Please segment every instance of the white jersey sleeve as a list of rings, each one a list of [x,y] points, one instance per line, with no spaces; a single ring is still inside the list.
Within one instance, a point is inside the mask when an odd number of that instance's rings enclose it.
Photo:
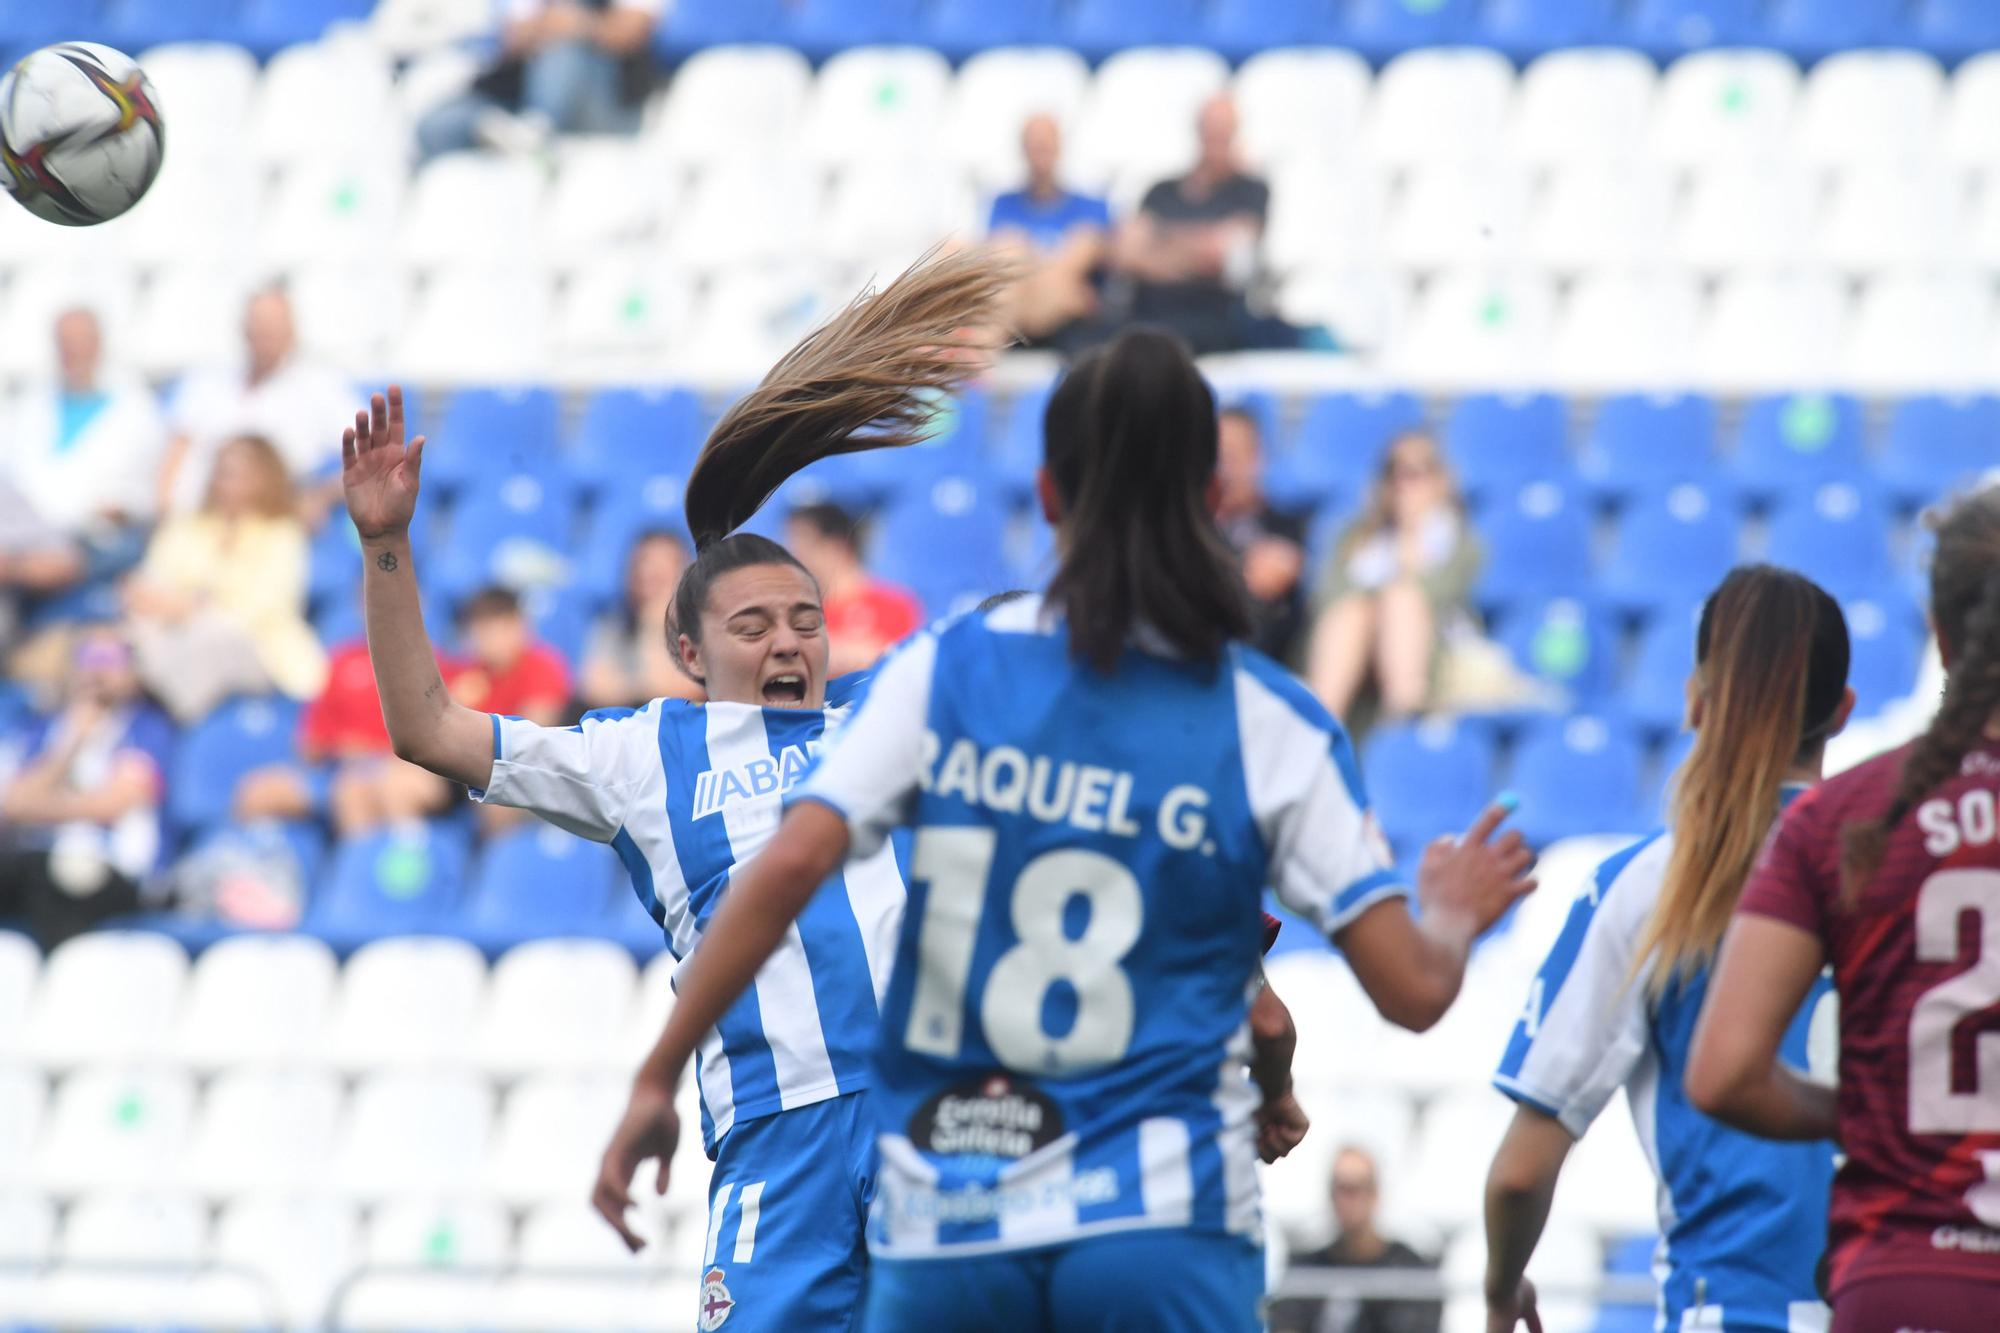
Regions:
[[[852,842],[849,858],[866,858],[878,850],[890,832],[903,821],[918,790],[926,781],[936,742],[928,721],[938,639],[927,631],[906,642],[874,676],[866,699],[831,739],[819,763],[787,803],[806,800],[829,806],[847,822]]]
[[[1305,691],[1273,664],[1249,654],[1238,654],[1235,670],[1235,691],[1244,778],[1251,812],[1268,850],[1268,882],[1286,907],[1314,922],[1324,934],[1332,936],[1380,900],[1407,895],[1378,824],[1370,812],[1350,743],[1343,729]]]
[[[541,727],[518,718],[492,715],[494,762],[487,787],[470,791],[473,800],[528,810],[567,831],[598,842],[611,842],[623,827],[635,795],[660,769],[658,710],[664,705],[657,701],[643,710],[609,709],[587,714],[575,727]]]
[[[1656,901],[1671,844],[1663,833],[1638,843],[1601,863],[1575,902],[1560,934],[1533,983],[1493,1082],[1502,1092],[1559,1120],[1573,1137],[1581,1137],[1618,1089],[1626,1085],[1648,1051],[1648,968],[1633,969],[1637,940]]]

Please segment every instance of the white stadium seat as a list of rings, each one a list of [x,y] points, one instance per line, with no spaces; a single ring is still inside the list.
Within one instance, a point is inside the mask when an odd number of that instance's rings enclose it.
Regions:
[[[807,105],[804,139],[807,151],[814,161],[836,165],[859,161],[882,161],[906,164],[935,156],[946,113],[951,70],[941,55],[924,47],[853,47],[829,59],[817,77]]]
[[[1371,80],[1368,64],[1352,52],[1325,48],[1292,48],[1263,51],[1247,60],[1236,74],[1234,92],[1240,119],[1240,138],[1245,159],[1270,173],[1286,164],[1326,166],[1359,153]]]
[[[1579,1219],[1605,1235],[1644,1235],[1659,1226],[1658,1179],[1641,1146],[1623,1095],[1614,1099],[1571,1152],[1558,1185],[1554,1208],[1562,1216]]]
[[[1980,387],[1991,379],[1993,363],[1988,357],[1996,327],[1990,286],[1982,277],[1969,273],[1883,279],[1866,287],[1854,313],[1840,357],[1838,382],[1882,393],[1963,390]]]
[[[574,273],[557,301],[554,332],[556,372],[564,381],[574,383],[628,383],[653,377],[682,340],[695,335],[691,318],[694,296],[691,280],[677,265],[663,263],[651,247],[636,247],[598,255]]]
[[[1286,278],[1276,297],[1276,307],[1283,318],[1304,326],[1323,326],[1334,336],[1339,346],[1361,356],[1368,356],[1391,344],[1407,318],[1410,301],[1409,284],[1400,276],[1378,265],[1336,265],[1305,270]]]
[[[642,1059],[658,1039],[672,1008],[674,998],[673,979],[680,962],[670,953],[662,951],[647,963],[641,975],[635,1001],[621,1045],[626,1061]]]
[[[1863,163],[1894,162],[1930,152],[1938,137],[1945,92],[1945,73],[1930,55],[1908,50],[1863,50],[1836,53],[1816,65],[1807,80],[1797,127],[1797,150],[1806,162],[1838,168]]]
[[[15,931],[0,931],[0,1058],[11,1057],[24,1047],[30,1006],[42,964],[40,951],[31,939]]]
[[[357,380],[373,380],[389,361],[390,335],[401,328],[410,302],[409,286],[399,270],[370,266],[335,265],[314,265],[289,274],[287,285],[304,350]]]
[[[1665,253],[1675,194],[1666,173],[1650,163],[1628,164],[1595,163],[1553,168],[1548,182],[1536,201],[1527,226],[1527,251],[1535,262],[1552,272],[1574,274],[1595,271],[1655,268]]]
[[[0,1309],[6,1310],[12,1320],[32,1326],[40,1320],[45,1290],[39,1270],[54,1257],[58,1213],[52,1200],[34,1194],[0,1192]]]
[[[643,1278],[660,1271],[659,1245],[632,1255],[605,1222],[579,1200],[544,1205],[527,1214],[521,1230],[517,1259],[529,1271],[500,1283],[490,1328],[532,1333],[551,1328],[617,1330],[683,1326],[696,1289],[686,1289],[687,1303],[661,1304]]]
[[[1547,279],[1527,271],[1463,271],[1439,276],[1419,300],[1388,354],[1393,373],[1418,386],[1461,389],[1518,387],[1539,381],[1546,371],[1554,308],[1553,294]]]
[[[1474,1222],[1480,1216],[1481,1192],[1476,1183],[1484,1179],[1495,1150],[1513,1114],[1513,1103],[1489,1086],[1451,1094],[1428,1105],[1419,1123],[1409,1169],[1404,1174],[1398,1210],[1451,1228]]]
[[[881,277],[885,281],[940,241],[955,236],[969,240],[978,230],[971,188],[950,168],[938,167],[916,171],[880,164],[850,167],[832,183],[817,231],[817,244],[825,257],[838,262],[873,264],[882,259]]]
[[[198,157],[221,156],[239,151],[244,128],[250,121],[258,77],[256,58],[238,45],[219,43],[178,43],[150,48],[136,57],[156,92],[167,127],[168,160],[178,153]]]
[[[758,162],[735,162],[714,166],[696,176],[679,211],[671,218],[667,252],[705,271],[755,278],[768,263],[795,257],[811,243],[817,230],[808,226],[817,217],[821,186],[815,175],[794,160],[765,160]]]
[[[1966,263],[1989,271],[2000,270],[2000,167],[1976,176],[1964,223],[1960,246]]]
[[[342,1099],[338,1080],[328,1072],[243,1071],[224,1073],[210,1084],[185,1160],[182,1181],[189,1188],[211,1196],[308,1188],[320,1185],[324,1165],[333,1152]]]
[[[602,1075],[580,1076],[538,1074],[519,1081],[506,1095],[485,1174],[487,1192],[514,1204],[575,1199],[594,1174],[601,1151],[622,1115],[630,1088],[629,1076]],[[684,1125],[684,1132],[699,1136],[698,1122]]]
[[[492,1095],[484,1082],[469,1075],[390,1073],[363,1079],[357,1086],[345,1126],[321,1184],[355,1198],[447,1197],[475,1186],[486,1153],[492,1116]]]
[[[1184,171],[1192,163],[1195,146],[1195,122],[1200,105],[1228,84],[1228,65],[1213,51],[1190,47],[1132,48],[1110,56],[1099,68],[1067,152],[1072,174],[1079,180],[1108,180],[1120,171],[1160,175]]]
[[[1273,178],[1270,211],[1263,240],[1263,261],[1273,272],[1286,273],[1330,266],[1378,265],[1388,194],[1378,173],[1364,163],[1351,162],[1336,164],[1294,164]]]
[[[551,289],[543,271],[469,266],[442,269],[431,278],[388,353],[398,373],[417,383],[473,384],[530,382],[545,374],[550,363]]]
[[[1847,315],[1846,296],[1833,276],[1819,271],[1784,274],[1746,274],[1720,282],[1702,325],[1693,382],[1721,389],[1748,392],[1773,392],[1832,383]]]
[[[1597,1324],[1597,1310],[1593,1301],[1561,1294],[1563,1289],[1593,1285],[1602,1277],[1603,1244],[1589,1228],[1557,1219],[1545,1229],[1527,1269],[1528,1276],[1551,1292],[1537,1303],[1545,1333],[1586,1333]],[[1442,1333],[1483,1333],[1487,1326],[1484,1302],[1478,1294],[1485,1273],[1486,1249],[1483,1233],[1476,1226],[1460,1234],[1446,1250],[1441,1269],[1445,1280],[1473,1294],[1456,1297],[1447,1303]]]
[[[1925,163],[1855,167],[1839,174],[1817,228],[1813,249],[1821,260],[1847,271],[1867,275],[1889,272],[1933,271],[1953,265],[1966,201],[1960,180]]]
[[[435,1067],[442,1062],[464,1061],[484,997],[486,974],[483,957],[472,945],[457,940],[415,937],[380,940],[361,948],[347,961],[332,1023],[328,1054],[347,1069],[405,1066]]]
[[[467,1202],[451,1203],[411,1200],[387,1205],[374,1213],[366,1230],[364,1262],[382,1272],[359,1281],[349,1290],[343,1327],[358,1333],[403,1333],[408,1329],[487,1327],[495,1282],[490,1272],[508,1259],[508,1223],[498,1205]]]
[[[278,1313],[285,1326],[299,1329],[320,1327],[336,1285],[359,1265],[360,1229],[357,1210],[348,1202],[327,1198],[272,1198],[242,1199],[222,1209],[216,1227],[213,1257],[217,1265],[253,1271],[264,1279],[266,1291],[280,1301]],[[211,1308],[222,1294],[234,1305],[239,1278],[225,1278],[222,1293],[210,1292],[210,1282],[202,1282],[204,1308]],[[215,1320],[207,1326],[244,1327],[239,1322]]]
[[[179,1059],[201,1070],[245,1064],[293,1064],[320,1059],[339,977],[336,959],[324,943],[303,935],[242,935],[213,944],[195,963],[173,1047]]]
[[[1379,75],[1370,110],[1367,152],[1380,160],[1399,167],[1422,163],[1464,163],[1490,160],[1506,127],[1514,90],[1513,67],[1499,53],[1483,48],[1442,47],[1416,50],[1392,59]]]
[[[1266,971],[1269,984],[1295,1015],[1313,1015],[1312,1022],[1298,1022],[1298,1045],[1294,1059],[1294,1072],[1301,1085],[1343,1086],[1362,1081],[1379,1046],[1384,1024],[1344,961],[1331,953],[1312,950],[1288,952],[1271,960]]]
[[[164,935],[132,931],[106,931],[77,936],[58,947],[47,959],[31,1016],[29,1051],[46,1066],[64,1068],[96,1061],[155,1057],[165,1044],[182,997],[188,969],[187,956],[180,945]]]
[[[575,265],[592,257],[604,247],[657,241],[678,200],[680,181],[677,171],[664,170],[632,141],[619,135],[566,141],[561,144],[555,181],[546,198],[547,214],[540,229],[550,257],[557,265]]]
[[[1987,173],[1989,181],[2000,166],[2000,144],[1991,128],[2000,122],[2000,52],[1985,52],[1962,63],[1952,77],[1947,105],[1943,113],[1942,150],[1947,160],[1956,165],[1976,167]]]
[[[8,1197],[3,1193],[29,1180],[32,1154],[42,1129],[48,1107],[48,1087],[40,1074],[26,1068],[0,1067],[0,1146],[0,1198]]]
[[[234,364],[241,361],[243,309],[251,288],[241,265],[176,265],[161,271],[145,287],[138,304],[130,341],[134,363],[144,374],[162,380],[190,371]]]
[[[1787,57],[1774,51],[1726,49],[1693,53],[1678,60],[1664,73],[1653,119],[1653,151],[1677,166],[1707,168],[1720,163],[1767,162],[1784,154],[1801,88],[1797,66]]]
[[[1034,114],[1051,114],[1067,135],[1075,132],[1089,85],[1089,68],[1073,50],[1051,47],[1014,47],[983,51],[966,60],[950,88],[944,150],[969,169],[980,186],[995,193],[1020,187],[1025,176],[1019,138],[1025,121]]]
[[[1817,192],[1813,181],[1804,172],[1773,163],[1742,163],[1697,171],[1690,184],[1687,199],[1674,228],[1673,254],[1681,264],[1705,273],[1774,268],[1797,262],[1815,216]]]
[[[698,304],[694,321],[702,336],[684,351],[683,365],[693,374],[728,375],[739,378],[746,372],[758,375],[834,308],[833,302],[853,295],[845,283],[833,289],[821,272],[797,265],[736,270],[710,279]]]
[[[399,253],[406,262],[421,266],[485,264],[509,266],[538,262],[543,255],[540,227],[546,178],[531,163],[488,154],[466,152],[447,154],[428,163],[417,173],[400,230]]]
[[[1512,156],[1537,166],[1556,167],[1591,164],[1601,167],[1630,160],[1633,145],[1643,143],[1655,101],[1657,77],[1653,63],[1636,51],[1607,48],[1587,48],[1554,52],[1533,62],[1521,76],[1508,142]]]
[[[98,1188],[123,1188],[175,1178],[193,1125],[195,1097],[191,1080],[183,1074],[163,1070],[99,1067],[72,1074],[62,1082],[47,1119],[33,1174],[49,1191],[65,1195]]]
[[[1485,1089],[1504,1052],[1527,995],[1528,985],[1519,970],[1500,957],[1477,952],[1466,969],[1458,996],[1444,1016],[1428,1031],[1420,1034],[1389,1025],[1368,1071],[1371,1079],[1420,1097],[1461,1089]]]
[[[260,262],[275,266],[342,263],[377,265],[385,261],[395,245],[407,183],[402,172],[384,171],[357,156],[324,155],[288,162],[271,187],[256,244]]]
[[[509,951],[492,970],[484,1011],[473,1048],[478,1065],[499,1077],[541,1071],[579,1071],[617,1067],[621,1059],[616,1021],[631,1011],[638,975],[626,949],[606,940],[552,939],[528,942]]]
[[[117,240],[124,254],[139,265],[240,262],[254,239],[260,200],[256,175],[246,161],[220,153],[202,154],[185,150],[167,153],[154,184],[128,214],[116,221],[116,232],[106,236]]]
[[[115,371],[128,368],[137,285],[129,265],[100,246],[99,259],[86,265],[36,263],[17,268],[0,301],[0,380],[12,376],[42,382],[55,374],[53,324],[59,314],[76,307],[96,313],[103,336],[105,366]],[[17,219],[26,227],[45,232],[72,234],[87,230],[56,227],[42,223],[12,205],[0,214],[9,223],[0,223],[0,265],[9,262],[17,253],[7,249],[13,239],[8,225]]]
[[[774,46],[723,46],[696,53],[675,71],[660,120],[647,137],[669,161],[687,163],[754,162],[792,145],[811,87],[811,67],[795,50]]]
[[[44,1318],[57,1325],[160,1327],[183,1323],[195,1297],[193,1274],[207,1256],[207,1222],[199,1201],[190,1196],[160,1193],[117,1193],[81,1199],[68,1213],[59,1245],[60,1265],[43,1287]],[[146,1181],[142,1172],[124,1182],[127,1188]]]
[[[1528,195],[1527,182],[1519,170],[1504,164],[1466,164],[1412,169],[1383,229],[1385,250],[1391,262],[1418,272],[1511,263],[1521,250]]]
[[[371,43],[344,35],[295,46],[276,53],[264,70],[248,120],[260,159],[280,168],[329,156],[349,158],[365,154],[377,175],[395,177],[405,170],[408,136],[393,90],[392,71],[382,52]]]

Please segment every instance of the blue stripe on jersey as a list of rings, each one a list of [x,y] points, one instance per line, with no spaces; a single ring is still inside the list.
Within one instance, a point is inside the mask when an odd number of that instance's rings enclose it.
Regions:
[[[1518,1023],[1496,1073],[1499,1079],[1514,1080],[1533,1045],[1533,1034],[1567,979],[1588,934],[1593,917],[1621,873],[1640,854],[1664,835],[1658,830],[1604,861],[1594,874],[1589,891],[1576,901],[1537,979],[1530,1001],[1535,1008],[1532,1022]],[[1515,1088],[1503,1086],[1502,1090],[1518,1100],[1527,1100]]]
[[[664,926],[664,912],[656,892],[650,865],[628,830],[621,829],[613,839],[612,846],[627,872],[636,894],[647,912],[656,922]]]
[[[1336,916],[1345,916],[1370,899],[1404,895],[1404,880],[1399,871],[1392,869],[1382,871],[1356,882],[1335,897],[1333,911]]]

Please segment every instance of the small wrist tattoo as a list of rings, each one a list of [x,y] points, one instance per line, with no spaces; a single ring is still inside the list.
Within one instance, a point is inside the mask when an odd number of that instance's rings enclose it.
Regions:
[[[376,562],[377,567],[384,572],[393,572],[399,567],[399,562],[394,552],[385,550],[378,555]]]

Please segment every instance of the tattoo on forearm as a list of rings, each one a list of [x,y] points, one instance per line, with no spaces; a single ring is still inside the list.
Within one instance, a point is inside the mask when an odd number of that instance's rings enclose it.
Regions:
[[[395,571],[400,565],[396,555],[391,551],[385,550],[379,554],[375,563],[380,570],[386,573]]]
[[[424,696],[426,700],[435,699],[444,689],[441,679],[434,679],[425,691]]]

